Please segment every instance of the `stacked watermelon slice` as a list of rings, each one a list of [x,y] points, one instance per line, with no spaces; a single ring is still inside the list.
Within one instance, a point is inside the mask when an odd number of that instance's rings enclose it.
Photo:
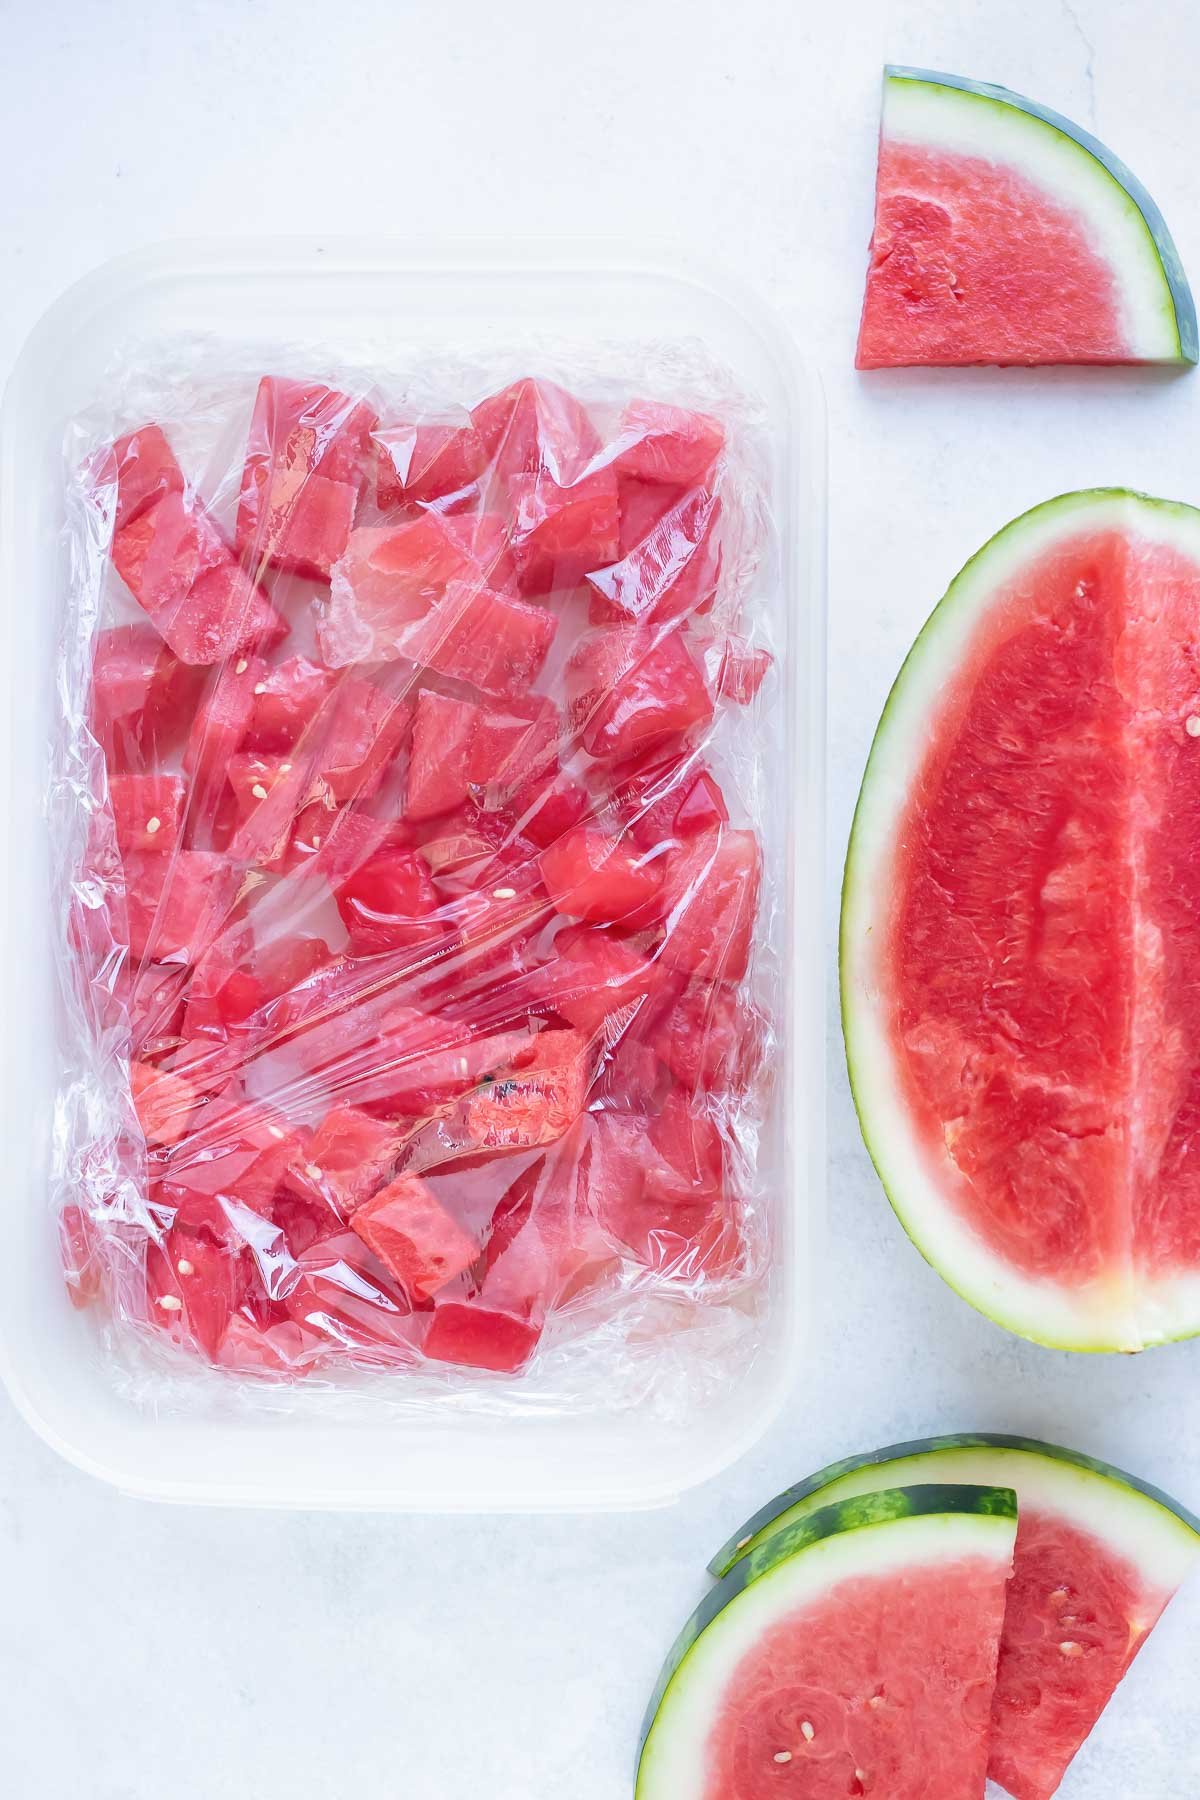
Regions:
[[[269,376],[258,386],[231,527],[198,494],[159,423],[106,445],[86,471],[96,533],[112,540],[108,614],[94,642],[81,743],[91,821],[70,890],[74,988],[107,1079],[129,1090],[123,1129],[103,1179],[72,1198],[62,1220],[68,1283],[81,1303],[105,1288],[125,1316],[226,1367],[275,1371],[423,1361],[511,1373],[528,1363],[548,1321],[586,1300],[660,1282],[693,1297],[746,1278],[751,1161],[738,1144],[738,1119],[757,1116],[766,1021],[749,995],[762,871],[761,847],[722,755],[722,726],[754,705],[771,657],[743,640],[721,545],[725,516],[740,498],[721,421],[700,411],[640,399],[598,415],[553,382],[526,379],[438,421],[383,416],[370,396]]]
[[[1048,1800],[1168,1601],[1200,1554],[1200,1524],[1155,1490],[1092,1458],[1031,1440],[986,1436],[939,1437],[831,1464],[773,1501],[736,1533],[709,1565],[718,1582],[676,1642],[649,1710],[637,1782],[637,1800],[981,1800],[988,1778],[1018,1800]]]

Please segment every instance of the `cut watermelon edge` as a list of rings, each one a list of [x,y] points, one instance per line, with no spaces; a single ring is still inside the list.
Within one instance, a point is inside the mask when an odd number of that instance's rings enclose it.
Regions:
[[[786,1525],[809,1501],[863,1471],[902,1464],[895,1486],[927,1479],[1012,1486],[1025,1503],[1065,1514],[1118,1553],[1135,1561],[1140,1571],[1162,1587],[1176,1587],[1200,1555],[1200,1519],[1162,1490],[1099,1458],[1039,1440],[1010,1434],[956,1433],[903,1442],[832,1462],[775,1497],[743,1524],[708,1563],[709,1572],[720,1580],[762,1541]]]
[[[719,1696],[734,1667],[769,1627],[822,1597],[843,1581],[866,1575],[884,1576],[924,1564],[953,1563],[967,1556],[991,1558],[1008,1574],[1017,1531],[1016,1496],[1010,1489],[952,1484],[924,1484],[878,1491],[829,1505],[773,1535],[733,1567],[699,1605],[670,1650],[644,1718],[634,1800],[661,1800],[704,1792],[703,1757],[709,1728]]]
[[[901,65],[886,65],[884,72],[885,129],[889,138],[955,154],[979,156],[1017,169],[1049,196],[1083,218],[1117,284],[1126,318],[1131,362],[1194,365],[1200,355],[1196,308],[1179,253],[1158,205],[1135,175],[1099,140],[1065,116],[1007,88],[958,76]]]
[[[1045,1347],[1089,1353],[1135,1350],[1200,1335],[1200,1273],[1178,1276],[1135,1294],[1129,1285],[1115,1308],[1112,1288],[1070,1288],[1025,1277],[1004,1264],[942,1197],[914,1133],[874,991],[869,951],[879,895],[886,891],[886,868],[910,781],[927,746],[929,714],[948,670],[957,667],[994,594],[1031,561],[1082,530],[1135,526],[1143,538],[1176,546],[1200,566],[1200,510],[1125,488],[1097,488],[1067,493],[1037,505],[1001,528],[961,569],[917,636],[890,690],[871,747],[850,832],[843,882],[839,942],[839,981],[842,1025],[851,1090],[864,1142],[893,1209],[918,1252],[956,1293],[992,1321]],[[1122,1322],[1119,1333],[1111,1329],[1118,1312]]]

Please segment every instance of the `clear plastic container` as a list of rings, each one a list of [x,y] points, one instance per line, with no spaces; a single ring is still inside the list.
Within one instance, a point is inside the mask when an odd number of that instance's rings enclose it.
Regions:
[[[697,269],[620,252],[480,246],[415,249],[359,240],[226,241],[165,246],[106,265],[63,295],[33,331],[9,380],[0,428],[0,551],[9,622],[7,707],[11,724],[7,832],[11,855],[4,993],[10,1175],[0,1282],[0,1364],[15,1402],[43,1438],[76,1465],[138,1496],[190,1503],[448,1511],[629,1509],[666,1503],[730,1465],[763,1434],[799,1370],[823,1172],[823,974],[824,516],[822,407],[817,383],[798,367],[783,326],[752,296]],[[61,1279],[54,1222],[46,1197],[56,1071],[56,993],[42,799],[55,704],[53,649],[61,570],[56,550],[63,514],[62,443],[65,422],[92,403],[114,357],[196,333],[239,354],[281,334],[329,347],[331,357],[386,356],[387,345],[490,347],[545,338],[596,357],[596,345],[694,339],[762,404],[770,443],[769,499],[781,549],[776,638],[783,669],[776,690],[784,763],[768,828],[788,844],[784,931],[787,992],[768,1164],[777,1202],[771,1287],[760,1354],[701,1417],[675,1427],[639,1413],[382,1419],[361,1408],[341,1416],[223,1410],[155,1415],[106,1381],[89,1320],[71,1309]]]

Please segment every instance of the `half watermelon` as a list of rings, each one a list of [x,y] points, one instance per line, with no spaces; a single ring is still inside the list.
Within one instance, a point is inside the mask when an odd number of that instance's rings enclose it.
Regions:
[[[1019,1499],[1019,1524],[992,1711],[988,1775],[1018,1800],[1048,1800],[1172,1595],[1200,1556],[1200,1523],[1153,1486],[1079,1453],[1020,1437],[958,1434],[903,1444],[829,1465],[770,1502],[725,1545],[709,1566],[721,1578],[778,1534],[836,1504],[902,1484],[956,1482],[1011,1487]]]
[[[1197,315],[1177,251],[1158,208],[1140,183],[1100,142],[1062,116],[1001,87],[916,69],[889,66],[885,71],[874,228],[856,362],[863,369],[912,364],[1193,363],[1197,360]]]
[[[866,1142],[897,1213],[923,1254],[968,1301],[1014,1331],[1058,1348],[1131,1350],[1200,1331],[1200,658],[1200,512],[1120,490],[1092,490],[1049,501],[1002,530],[961,572],[919,636],[891,692],[871,751],[852,830],[844,881],[841,938],[842,1014],[852,1088]]]
[[[648,1712],[635,1800],[845,1800],[850,1795],[878,1800],[983,1800],[990,1712],[1015,1531],[1016,1497],[1007,1488],[920,1484],[847,1498],[798,1519],[751,1549],[708,1596],[674,1645]]]

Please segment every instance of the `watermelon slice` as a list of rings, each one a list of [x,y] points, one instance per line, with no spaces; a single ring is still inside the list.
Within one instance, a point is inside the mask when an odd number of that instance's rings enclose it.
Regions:
[[[861,369],[913,364],[1196,363],[1197,315],[1177,252],[1157,206],[1135,178],[1101,143],[1065,118],[1003,88],[915,69],[890,67],[885,70],[874,229],[856,362]]]
[[[900,1484],[953,1482],[1011,1487],[1019,1497],[1019,1525],[993,1704],[988,1773],[1017,1800],[1048,1800],[1173,1593],[1200,1555],[1200,1525],[1161,1492],[1101,1462],[1062,1448],[1015,1436],[946,1436],[892,1447],[829,1465],[767,1505],[723,1548],[709,1566],[721,1578],[762,1543],[821,1509]]]
[[[965,567],[920,635],[892,691],[871,752],[848,850],[842,912],[842,1005],[850,1075],[865,1139],[897,1213],[923,1254],[967,1300],[1008,1328],[1058,1348],[1128,1350],[1200,1332],[1200,1003],[1194,974],[1200,958],[1200,865],[1194,849],[1200,802],[1200,679],[1193,648],[1200,607],[1200,512],[1117,489],[1061,496],[1010,524]]]
[[[878,1800],[983,1800],[991,1703],[1016,1529],[1016,1496],[1006,1488],[930,1485],[886,1490],[823,1507],[765,1540],[735,1565],[697,1610],[672,1650],[648,1712],[635,1800],[842,1800],[851,1795]]]

